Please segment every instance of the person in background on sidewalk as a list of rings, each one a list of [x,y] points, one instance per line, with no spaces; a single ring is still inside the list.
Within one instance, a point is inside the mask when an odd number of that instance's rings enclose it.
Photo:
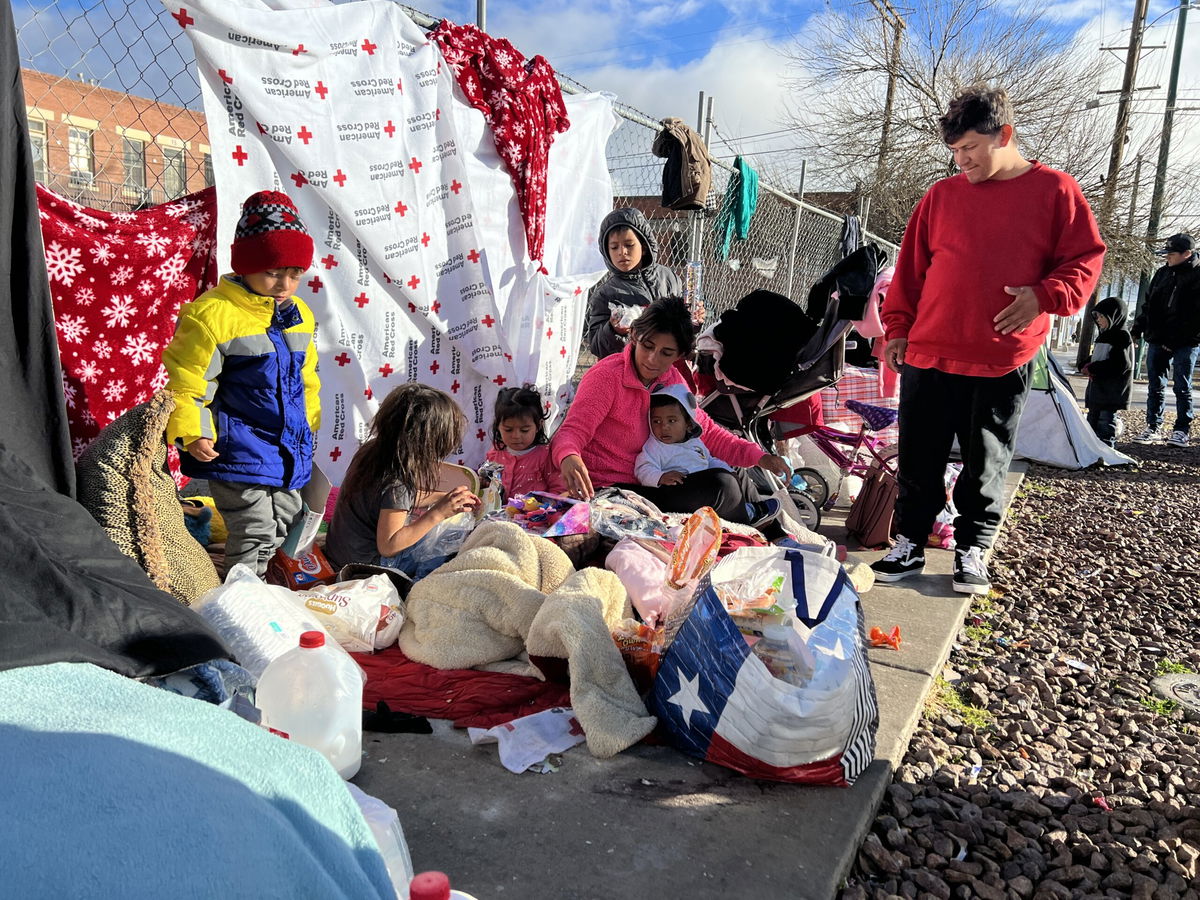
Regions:
[[[1115,447],[1117,434],[1116,419],[1117,412],[1128,407],[1132,392],[1133,358],[1131,336],[1126,329],[1127,307],[1123,299],[1113,296],[1099,301],[1092,312],[1098,332],[1090,360],[1082,369],[1089,379],[1085,396],[1085,404],[1088,411],[1087,420],[1097,437],[1111,447]]]
[[[1143,443],[1160,442],[1168,368],[1174,368],[1173,386],[1176,402],[1176,416],[1172,433],[1167,439],[1168,444],[1185,448],[1189,443],[1189,431],[1193,418],[1192,381],[1200,345],[1200,260],[1192,236],[1180,233],[1169,237],[1160,255],[1165,256],[1165,265],[1158,270],[1151,281],[1142,310],[1135,318],[1131,330],[1134,341],[1144,336],[1148,345],[1146,357],[1148,381],[1146,428],[1135,440]]]
[[[952,587],[961,593],[984,594],[991,588],[985,557],[1000,526],[1006,474],[1012,457],[1019,419],[1030,387],[1033,360],[1050,327],[1050,314],[1069,316],[1083,307],[1099,279],[1105,250],[1092,212],[1073,177],[1023,157],[1017,146],[1011,105],[1004,90],[975,86],[956,96],[938,125],[961,173],[936,182],[918,203],[905,231],[894,278],[881,310],[886,339],[885,362],[902,376],[899,409],[899,467],[895,546],[872,566],[878,581],[892,582],[924,571],[924,546],[937,515],[945,503],[944,471],[956,436],[964,467],[954,489],[956,550]]]

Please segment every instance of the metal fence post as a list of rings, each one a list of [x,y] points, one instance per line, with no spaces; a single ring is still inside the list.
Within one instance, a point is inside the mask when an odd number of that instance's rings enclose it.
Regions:
[[[790,299],[793,294],[794,280],[800,231],[801,217],[803,213],[803,201],[806,172],[806,160],[801,160],[801,164],[797,194],[797,203],[794,213],[793,228],[789,253],[789,261],[787,291],[787,295]]]

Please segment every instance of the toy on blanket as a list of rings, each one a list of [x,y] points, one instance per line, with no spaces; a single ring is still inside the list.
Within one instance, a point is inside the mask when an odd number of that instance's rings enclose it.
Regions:
[[[591,509],[588,503],[549,493],[532,492],[527,494],[519,494],[509,498],[502,511],[491,515],[492,519],[505,518],[521,527],[526,532],[548,538],[587,533],[591,530]]]

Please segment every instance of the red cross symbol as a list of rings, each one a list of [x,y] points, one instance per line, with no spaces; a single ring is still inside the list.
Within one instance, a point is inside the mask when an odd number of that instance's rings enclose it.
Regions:
[[[218,74],[224,83],[229,84],[233,84],[233,78],[227,74],[226,70],[222,68],[218,70]]]
[[[460,383],[455,379],[451,386],[452,393],[457,393],[461,387]]]
[[[377,45],[373,44],[368,38],[364,38],[361,48],[364,51],[369,55],[373,55],[376,48],[377,50]]]
[[[323,283],[319,277],[319,276],[314,275],[314,277],[308,281],[308,285],[314,293],[318,292],[323,287]]]
[[[430,372],[436,375],[440,367],[440,366],[437,360],[434,360],[430,365]]]
[[[320,260],[327,270],[331,269],[339,265],[339,264],[331,253]]]
[[[354,301],[358,306],[361,309],[367,305],[370,301],[365,292],[361,292],[357,297],[353,298]]]
[[[572,717],[569,721],[569,735],[583,735],[584,732],[576,717]]]
[[[195,20],[189,15],[186,9],[181,7],[177,13],[171,14],[173,18],[175,18],[181,28],[185,29],[190,25],[194,24]]]
[[[306,146],[307,146],[314,135],[303,124],[297,132],[297,137],[303,141]]]
[[[435,110],[435,121],[440,121],[440,108],[439,108]],[[440,67],[440,62],[439,65]]]
[[[329,455],[332,461],[336,462],[340,457],[342,453],[339,446],[335,446],[335,448],[331,451]]]
[[[492,379],[495,384],[499,386],[503,386],[507,380],[502,375],[498,375],[493,379]]]
[[[323,81],[318,81],[316,86],[314,89],[316,93],[318,93],[322,100],[326,99],[328,92],[328,88],[323,83]]]
[[[486,314],[481,320],[482,323],[489,328],[493,327],[495,320],[489,315],[491,314]]]
[[[351,359],[346,352],[343,352],[334,358],[340,367],[344,366],[350,363]]]
[[[428,234],[423,232],[422,236],[420,241],[423,247],[427,247],[429,242],[431,238]]]
[[[292,50],[292,55],[297,56],[302,53],[307,52],[305,47],[303,43],[300,43],[296,48]]]
[[[407,283],[411,290],[415,290],[419,285],[421,283],[419,278],[414,274]]]
[[[511,354],[505,353],[504,355],[506,359],[511,363],[513,358]]]
[[[336,174],[332,180],[338,183],[338,187],[344,187],[347,177],[339,168]]]
[[[368,399],[373,399],[373,392],[371,388],[367,387],[364,391],[364,396]]]
[[[385,364],[378,370],[382,376],[386,378],[392,374],[394,370],[390,365],[391,364],[385,362]]]
[[[398,213],[402,218],[406,213],[408,208],[402,200],[397,202],[396,206],[394,208],[394,212]]]
[[[467,258],[473,263],[479,263],[480,255],[476,249],[472,249],[467,255]]]
[[[577,286],[574,291],[574,294],[577,296],[581,294],[582,290],[581,286]]]
[[[449,188],[456,196],[462,188],[462,186],[456,179],[451,182]]]
[[[416,306],[412,301],[408,302],[408,306],[410,313],[414,313],[418,310]]]
[[[241,145],[237,145],[235,150],[231,155],[234,160],[236,160],[239,167],[243,166],[246,159],[248,159],[248,154],[246,154]]]
[[[564,357],[568,354],[567,353],[565,346],[562,346],[561,350],[560,351],[560,356],[566,358]]]
[[[549,328],[548,328],[546,332],[546,338],[548,339],[552,338],[553,334],[553,330]]]
[[[387,133],[389,138],[393,137],[396,129],[392,121],[389,119],[386,125],[382,130]]]
[[[408,166],[415,174],[419,174],[420,170],[423,165],[414,155],[410,161]]]
[[[440,301],[435,300],[431,306],[431,311],[435,314],[439,313],[441,308]]]
[[[263,123],[256,121],[256,125],[261,135],[267,135],[269,132],[267,128]]]
[[[403,85],[401,79],[397,79],[397,83],[396,87],[399,92],[403,95]]]
[[[309,181],[303,172],[296,172],[290,176],[298,189],[309,183]]]
[[[483,429],[479,429],[476,434],[476,439],[479,441],[483,441],[487,435]],[[514,728],[515,731],[515,725]]]

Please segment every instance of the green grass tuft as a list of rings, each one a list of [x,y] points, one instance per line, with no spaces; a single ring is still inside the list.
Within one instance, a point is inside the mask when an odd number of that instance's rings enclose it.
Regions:
[[[925,713],[928,718],[943,712],[949,713],[957,718],[974,731],[982,731],[991,728],[994,722],[994,716],[987,710],[968,704],[957,690],[939,675],[935,680],[932,688],[925,701]]]
[[[1158,662],[1155,671],[1156,675],[1179,674],[1192,673],[1193,671],[1183,664],[1171,659],[1163,659]]]

